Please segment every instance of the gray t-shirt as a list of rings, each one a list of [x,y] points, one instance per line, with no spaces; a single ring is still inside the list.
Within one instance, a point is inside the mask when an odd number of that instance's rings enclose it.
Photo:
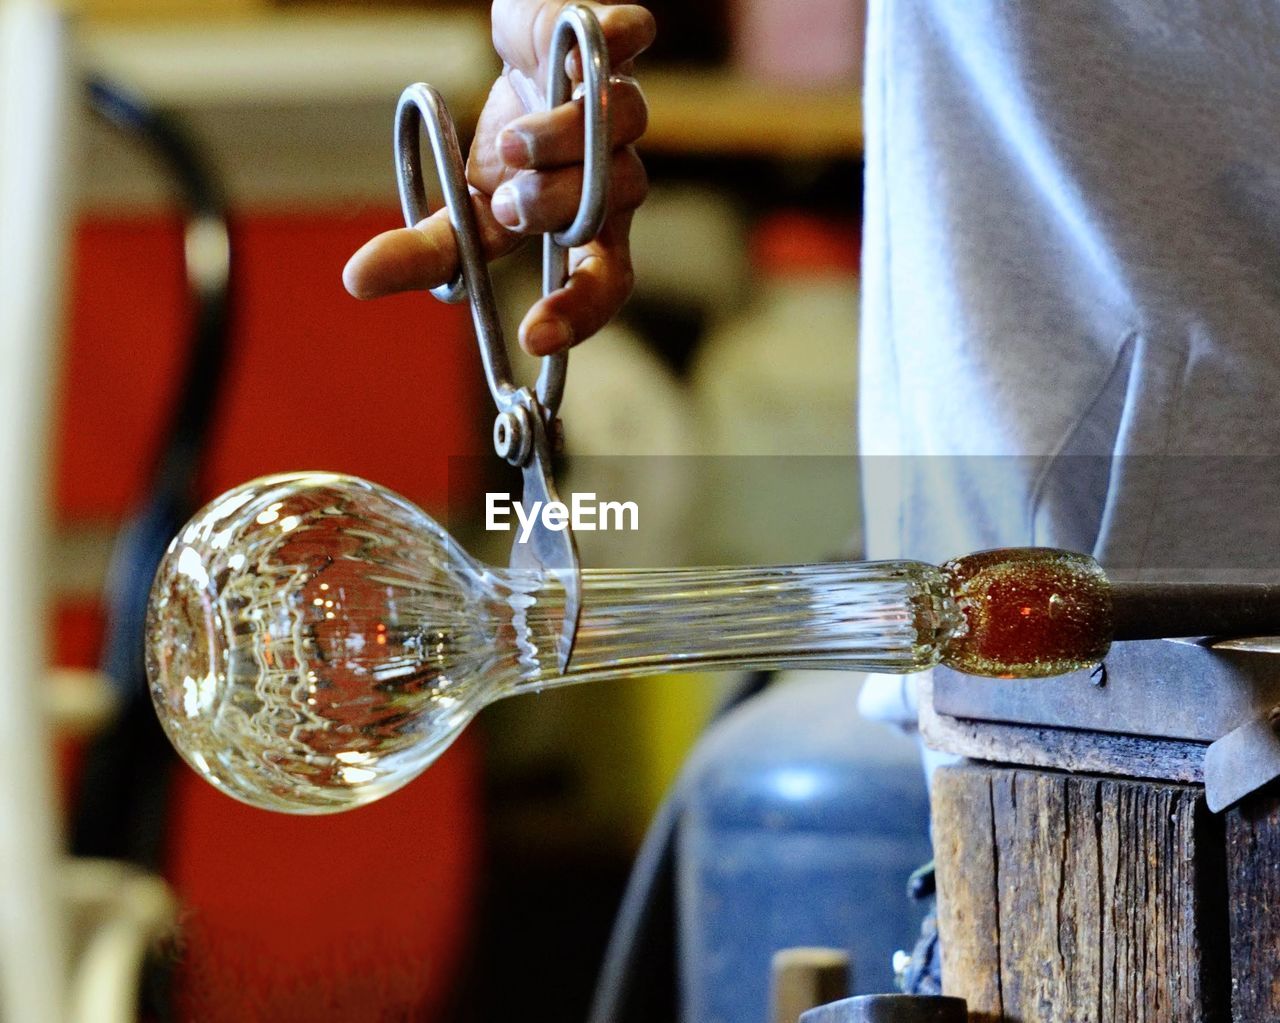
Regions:
[[[866,207],[859,430],[865,459],[866,526],[871,557],[911,556],[933,561],[987,546],[1040,543],[1094,551],[1110,567],[1189,575],[1280,566],[1280,456],[1280,439],[1280,5],[1268,0],[1065,0],[1037,3],[994,0],[871,0],[866,89]]]

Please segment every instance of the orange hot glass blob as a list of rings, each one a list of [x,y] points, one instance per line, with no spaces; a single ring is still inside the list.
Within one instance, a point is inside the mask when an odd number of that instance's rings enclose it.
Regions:
[[[1085,555],[1051,548],[1021,548],[980,552],[957,558],[942,566],[952,597],[967,625],[945,646],[942,663],[965,673],[995,677],[1037,678],[1058,675],[1098,664],[1108,651],[1114,630],[1110,582],[1096,561]]]

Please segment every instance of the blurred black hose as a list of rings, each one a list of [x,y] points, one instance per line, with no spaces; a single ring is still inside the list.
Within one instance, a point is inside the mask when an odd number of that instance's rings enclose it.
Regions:
[[[165,826],[175,757],[151,705],[145,675],[145,614],[151,581],[171,538],[196,509],[199,466],[226,366],[230,313],[230,241],[222,192],[199,153],[176,122],[115,83],[95,78],[86,84],[89,105],[96,114],[145,146],[175,184],[185,215],[183,254],[191,313],[186,359],[161,446],[155,457],[144,497],[117,535],[103,597],[107,621],[99,664],[117,690],[119,714],[86,750],[77,802],[72,814],[70,842],[72,854],[127,859],[160,873],[165,847]],[[143,1001],[155,1018],[172,1019],[171,964],[154,960],[143,974]]]
[[[173,181],[186,215],[183,254],[192,313],[185,363],[161,447],[153,464],[144,497],[117,535],[104,594],[106,625],[100,665],[117,690],[120,714],[87,750],[78,801],[72,818],[71,847],[74,854],[128,859],[156,871],[160,867],[169,783],[174,756],[153,711],[146,684],[144,644],[146,607],[151,581],[170,540],[197,508],[197,484],[200,462],[225,371],[230,313],[230,240],[222,191],[197,149],[176,121],[115,83],[99,78],[87,82],[87,102],[98,116],[140,142]],[[150,340],[140,336],[137,347],[142,350]]]
[[[679,821],[684,809],[684,789],[678,780],[664,799],[649,826],[634,863],[614,924],[599,974],[588,1023],[652,1023],[656,1020],[676,1020],[679,1015],[676,936],[676,840]],[[720,703],[712,717],[712,723],[769,686],[776,674],[768,670],[747,673]]]
[[[230,282],[230,242],[221,190],[177,122],[112,82],[95,78],[86,86],[91,108],[106,121],[141,141],[172,177],[185,210],[184,259],[192,316],[186,363],[162,446],[154,464],[144,500],[125,523],[115,545],[106,591],[107,627],[102,667],[126,698],[145,688],[143,645],[144,618],[149,585],[169,540],[194,510],[199,454],[204,445],[226,359]]]

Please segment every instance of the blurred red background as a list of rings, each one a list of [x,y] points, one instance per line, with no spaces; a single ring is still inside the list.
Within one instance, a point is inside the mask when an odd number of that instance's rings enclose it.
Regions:
[[[479,769],[474,739],[463,738],[420,780],[374,806],[332,817],[296,818],[255,810],[220,794],[179,764],[168,826],[167,874],[184,906],[178,987],[184,1018],[203,1021],[432,1019],[440,1017],[464,957],[480,852]],[[352,216],[329,210],[305,214],[243,216],[233,224],[233,325],[229,368],[203,478],[205,499],[256,475],[291,469],[335,469],[377,480],[440,515],[447,508],[449,456],[480,453],[483,382],[464,307],[448,307],[417,294],[362,305],[345,294],[339,277],[346,257],[375,232],[398,225],[398,210],[380,209]],[[111,531],[140,499],[175,396],[189,322],[178,217],[124,215],[86,217],[75,231],[70,286],[71,301],[57,408],[54,496],[59,531]],[[91,594],[64,594],[57,608],[52,646],[61,666],[95,665],[102,626],[100,609]],[[68,799],[74,797],[77,746],[64,741],[61,760]]]

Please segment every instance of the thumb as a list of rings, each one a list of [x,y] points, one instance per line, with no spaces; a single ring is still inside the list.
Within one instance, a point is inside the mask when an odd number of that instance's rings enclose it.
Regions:
[[[505,64],[540,82],[542,61],[549,49],[557,18],[569,0],[495,0],[492,13],[492,29],[495,48]],[[645,7],[635,4],[615,4],[592,2],[584,4],[591,9],[600,23],[612,65],[617,66],[633,59],[651,44],[656,32],[653,16]]]

